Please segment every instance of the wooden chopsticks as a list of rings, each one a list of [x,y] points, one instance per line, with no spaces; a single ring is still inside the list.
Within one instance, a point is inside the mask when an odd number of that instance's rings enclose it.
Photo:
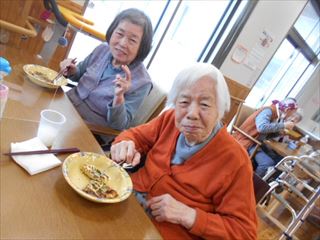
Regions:
[[[54,81],[56,81],[62,76],[64,72],[70,68],[70,66],[68,66],[60,70],[55,78],[50,81],[54,83],[56,82]],[[75,59],[72,59],[71,63],[74,64],[76,63],[76,59],[78,58],[73,58]]]
[[[27,151],[17,152],[3,153],[3,155],[11,156],[16,155],[25,155],[42,154],[46,154],[53,153],[51,154],[66,153],[71,153],[80,152],[80,149],[76,148],[62,148],[60,149],[53,149],[43,150]]]

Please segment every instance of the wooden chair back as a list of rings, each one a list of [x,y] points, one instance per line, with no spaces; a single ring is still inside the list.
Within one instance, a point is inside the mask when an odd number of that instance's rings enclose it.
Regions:
[[[231,99],[230,108],[229,112],[225,113],[224,118],[223,116],[222,121],[227,127],[235,116],[237,116],[239,111],[241,107],[244,102],[244,100],[237,97],[231,95],[230,97]]]
[[[236,116],[232,125],[231,132],[232,133],[236,131],[243,135],[255,143],[256,145],[253,151],[250,155],[250,159],[252,159],[254,156],[260,145],[261,147],[262,143],[256,139],[252,137],[240,128],[240,127],[248,117],[256,111],[257,110],[248,106],[249,105],[242,104]]]
[[[240,108],[239,109],[238,114],[236,116],[234,123],[235,126],[240,127],[247,118],[257,110],[248,106],[249,105],[242,104]]]
[[[148,96],[146,96],[142,104],[138,110],[137,111],[133,120],[132,126],[136,126],[149,121],[160,114],[160,112],[164,109],[166,101],[166,94],[158,85],[154,83],[153,87]]]
[[[148,96],[146,96],[143,102],[135,114],[135,116],[133,120],[132,127],[145,123],[151,120],[155,117],[159,115],[164,108],[165,107],[166,99],[166,93],[158,86],[154,82],[153,87]],[[94,134],[103,135],[111,135],[116,136],[121,132],[120,130],[116,130],[108,127],[92,124],[93,123],[86,122],[86,123],[88,127]]]

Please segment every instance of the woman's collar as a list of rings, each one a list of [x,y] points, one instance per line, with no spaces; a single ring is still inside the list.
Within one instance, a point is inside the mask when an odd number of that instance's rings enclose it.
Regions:
[[[109,57],[108,55],[107,60],[111,65],[113,69],[121,69],[121,66],[117,67],[116,68],[113,64],[113,59],[114,59],[111,53],[109,53]],[[134,69],[135,67],[141,63],[141,61],[134,61],[130,64],[126,66],[128,66],[130,70]]]

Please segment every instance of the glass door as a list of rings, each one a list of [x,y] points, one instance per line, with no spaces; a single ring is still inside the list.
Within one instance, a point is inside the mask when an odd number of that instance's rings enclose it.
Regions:
[[[305,8],[288,34],[254,86],[247,98],[246,103],[251,106],[257,108],[270,104],[272,100],[280,100],[286,97],[297,97],[299,93],[314,71],[319,62],[320,42],[319,34],[320,30],[320,12],[317,10],[318,2],[310,0]]]

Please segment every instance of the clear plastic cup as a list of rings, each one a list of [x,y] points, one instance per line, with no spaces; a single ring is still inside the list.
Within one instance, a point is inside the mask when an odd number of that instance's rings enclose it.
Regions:
[[[62,127],[66,121],[66,119],[64,115],[55,110],[49,109],[45,109],[41,111],[41,116],[37,135],[40,139],[47,147],[51,147],[52,146]]]
[[[2,118],[5,107],[8,97],[9,89],[6,85],[2,84],[0,84],[0,118]]]

